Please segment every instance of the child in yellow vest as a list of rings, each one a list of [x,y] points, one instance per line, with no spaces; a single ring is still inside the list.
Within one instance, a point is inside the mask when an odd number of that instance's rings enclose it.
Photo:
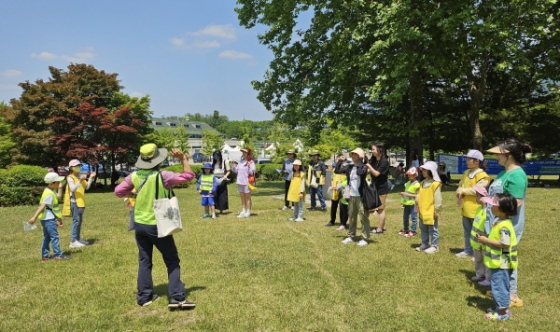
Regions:
[[[211,218],[216,220],[214,195],[217,191],[218,183],[217,179],[212,173],[212,165],[209,163],[205,163],[203,167],[203,173],[198,180],[196,189],[202,197],[201,204],[204,208],[205,212],[200,218],[209,218],[210,216],[209,212],[211,212]]]
[[[478,282],[479,285],[484,286],[490,286],[490,272],[484,264],[484,246],[479,243],[477,239],[478,235],[488,236],[485,232],[485,226],[487,222],[486,208],[486,204],[481,201],[482,198],[489,196],[485,186],[474,186],[473,188],[476,193],[476,202],[480,205],[475,214],[470,236],[470,243],[473,250],[473,257],[474,267],[476,275],[472,279],[473,282]]]
[[[293,170],[292,177],[289,188],[287,197],[288,201],[294,203],[294,210],[293,217],[289,218],[290,221],[303,222],[304,220],[303,216],[305,197],[305,192],[306,178],[305,173],[302,169],[302,162],[299,160],[295,160],[292,164]]]
[[[403,207],[403,229],[397,234],[407,237],[411,237],[416,236],[417,219],[418,219],[417,213],[415,207],[415,201],[418,194],[420,188],[420,184],[417,180],[418,174],[416,168],[412,167],[405,173],[409,180],[405,184],[405,191],[401,192],[401,203]],[[412,221],[412,224],[409,230],[409,217]]]
[[[52,244],[54,255],[54,259],[59,260],[71,258],[64,255],[60,248],[58,231],[57,227],[62,225],[62,213],[59,205],[59,201],[62,197],[63,183],[64,177],[60,176],[54,172],[50,172],[45,176],[44,180],[47,186],[43,192],[40,202],[40,205],[33,216],[27,223],[31,224],[35,223],[38,218],[40,220],[43,228],[42,255],[42,260],[45,261],[50,259],[49,253],[50,253],[49,245]],[[58,189],[58,193],[54,191]]]
[[[87,245],[90,243],[81,238],[81,228],[83,220],[83,216],[85,209],[85,190],[90,188],[97,173],[93,172],[90,175],[89,180],[86,181],[87,175],[80,175],[82,163],[78,160],[74,159],[69,162],[70,173],[67,177],[67,185],[64,202],[64,212],[69,211],[71,214],[64,213],[64,215],[71,215],[72,217],[71,235],[70,248],[79,248]]]
[[[480,199],[491,207],[492,214],[496,217],[492,224],[489,236],[477,235],[478,242],[485,245],[484,262],[491,272],[491,289],[496,308],[489,309],[485,315],[486,319],[497,320],[508,320],[511,314],[509,310],[510,302],[510,279],[512,272],[518,267],[517,250],[517,243],[516,234],[510,217],[517,214],[517,199],[509,194],[496,194],[492,197],[487,197]]]
[[[417,199],[418,210],[419,214],[419,224],[421,232],[421,245],[414,250],[419,251],[423,251],[429,254],[435,253],[439,251],[439,241],[438,220],[442,204],[441,185],[441,181],[437,172],[438,165],[433,161],[429,161],[420,167],[420,168],[425,179],[422,181]],[[431,237],[431,246],[430,244]]]

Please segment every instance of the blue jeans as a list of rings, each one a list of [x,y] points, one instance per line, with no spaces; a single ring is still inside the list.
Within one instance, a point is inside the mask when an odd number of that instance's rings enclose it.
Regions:
[[[470,218],[463,216],[462,217],[462,221],[464,233],[464,252],[468,253],[469,255],[473,255],[474,253],[473,249],[470,243],[470,238],[472,227],[474,220],[474,218]]]
[[[413,205],[403,205],[404,208],[403,213],[403,229],[405,230],[409,230],[412,232],[416,233],[418,214],[415,210]],[[410,228],[409,227],[409,217],[412,221],[412,224]]]
[[[315,208],[316,206],[316,199],[315,195],[317,195],[318,196],[321,207],[322,208],[326,208],[325,200],[323,194],[323,187],[324,186],[320,185],[316,188],[310,187],[311,203],[311,208]]]
[[[49,243],[52,243],[52,246],[55,257],[62,257],[63,253],[60,248],[59,237],[56,221],[55,219],[51,219],[47,220],[41,220],[41,224],[43,228],[43,235],[44,235],[42,243],[42,258],[48,258],[50,251],[49,247]]]
[[[490,269],[491,275],[491,287],[492,295],[498,309],[504,309],[509,308],[510,302],[510,276],[513,270],[499,269]]]
[[[81,238],[80,233],[81,235],[81,227],[83,219],[83,214],[85,209],[83,208],[78,207],[75,202],[71,202],[72,221],[71,234],[71,238],[70,243],[80,240]]]
[[[180,278],[180,261],[174,239],[172,235],[161,238],[157,237],[157,226],[134,223],[135,233],[135,237],[139,252],[138,258],[139,262],[137,285],[138,290],[137,299],[138,304],[141,305],[151,300],[153,293],[152,266],[152,257],[154,245],[159,250],[167,268],[168,278],[168,286],[169,298],[179,301],[185,300],[185,288]]]
[[[427,246],[429,246],[429,240],[431,237],[431,246],[438,247],[439,240],[438,223],[438,219],[435,219],[434,224],[435,225],[425,225],[422,220],[423,219],[419,218],[420,222],[419,224],[421,232],[421,239],[422,245]]]
[[[299,218],[303,218],[304,202],[302,197],[299,202],[294,203],[292,202],[294,204],[294,208],[293,217],[295,219]]]

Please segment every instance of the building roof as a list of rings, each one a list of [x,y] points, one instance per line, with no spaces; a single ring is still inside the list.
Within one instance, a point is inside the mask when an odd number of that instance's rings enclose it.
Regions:
[[[156,130],[161,130],[165,128],[170,129],[177,129],[182,126],[186,129],[188,137],[195,138],[201,138],[204,130],[209,130],[220,135],[225,136],[213,128],[205,122],[195,121],[183,121],[178,118],[157,118],[153,117],[151,123],[150,122],[150,127]]]

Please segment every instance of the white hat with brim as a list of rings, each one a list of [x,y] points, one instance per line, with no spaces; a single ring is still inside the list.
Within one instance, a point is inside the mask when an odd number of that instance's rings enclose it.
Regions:
[[[167,148],[157,148],[156,144],[151,143],[143,145],[140,149],[140,155],[135,165],[138,169],[151,169],[155,167],[161,163],[167,158],[168,152]]]
[[[357,148],[353,150],[349,153],[352,154],[357,154],[360,158],[364,158],[365,154],[364,150],[360,148]]]
[[[483,161],[484,159],[484,157],[482,153],[478,150],[473,149],[469,151],[465,157],[470,158],[476,159],[480,161]]]
[[[500,147],[500,146],[496,146],[492,148],[487,150],[486,151],[493,154],[502,154],[509,153],[510,151],[506,149]]]
[[[441,182],[441,180],[437,171],[438,165],[433,161],[429,161],[419,167],[422,169],[430,170],[432,174],[434,180]]]
[[[50,184],[48,183],[60,182],[64,180],[64,176],[61,176],[55,172],[50,172],[45,175],[44,180],[45,183]]]

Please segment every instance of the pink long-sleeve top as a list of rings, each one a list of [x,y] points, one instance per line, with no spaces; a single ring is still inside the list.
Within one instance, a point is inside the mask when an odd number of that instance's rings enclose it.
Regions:
[[[247,185],[249,184],[248,180],[248,176],[250,175],[254,175],[255,173],[255,165],[254,161],[252,161],[248,162],[242,159],[239,163],[240,164],[235,165],[232,167],[232,171],[237,174],[237,182],[235,182],[239,185]]]
[[[169,171],[160,171],[163,179],[163,184],[166,189],[170,189],[172,186],[180,184],[191,180],[195,177],[195,173],[191,172],[177,173]],[[135,188],[131,180],[131,175],[129,175],[116,187],[114,192],[117,197],[123,197],[131,192]]]

